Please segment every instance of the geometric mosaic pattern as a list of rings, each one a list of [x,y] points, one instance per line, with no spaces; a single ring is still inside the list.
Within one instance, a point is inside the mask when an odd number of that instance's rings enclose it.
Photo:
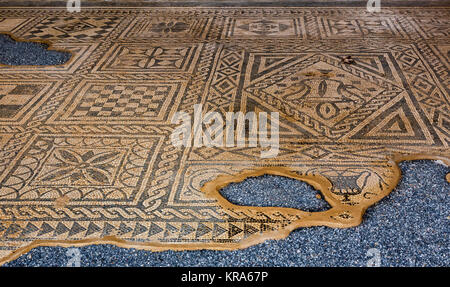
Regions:
[[[153,121],[157,120],[162,121],[167,120],[167,111],[171,109],[175,103],[176,97],[180,91],[181,83],[175,83],[163,82],[151,83],[147,81],[143,82],[129,82],[123,81],[119,84],[114,85],[109,81],[103,82],[88,82],[80,89],[76,89],[73,94],[73,98],[69,98],[68,104],[62,106],[63,111],[59,119],[63,120],[80,121],[107,121],[113,119],[119,121],[130,120]]]
[[[146,43],[135,44],[137,43],[123,43],[112,46],[110,50],[100,61],[98,67],[98,71],[113,72],[129,72],[133,73],[140,72],[162,72],[166,71],[175,72],[192,72],[193,67],[191,65],[192,61],[196,60],[199,49],[196,45],[176,45],[175,47],[171,45],[159,45],[150,46]]]
[[[6,119],[10,119],[15,117],[34,99],[40,92],[44,86],[37,84],[17,83],[19,84],[5,85],[1,85],[0,96],[0,114],[2,118]]]
[[[270,239],[284,238],[295,228],[318,225],[343,228],[360,224],[365,210],[391,192],[400,178],[399,160],[429,158],[450,162],[450,8],[384,8],[375,16],[362,8],[160,8],[85,8],[79,13],[69,13],[64,9],[40,9],[0,8],[0,32],[9,33],[20,39],[49,41],[53,47],[70,51],[74,57],[61,66],[0,66],[0,264],[10,260],[38,245],[77,245],[103,243],[154,250],[223,249],[241,248]],[[280,152],[275,158],[260,159],[261,147],[174,147],[169,139],[176,126],[169,121],[175,112],[184,111],[192,115],[194,105],[201,103],[206,111],[227,112],[278,112],[280,116]],[[320,190],[332,209],[314,213],[289,208],[236,206],[227,201],[217,192],[226,184],[266,173],[285,176],[305,181]],[[352,56],[354,63],[346,64],[341,59]]]

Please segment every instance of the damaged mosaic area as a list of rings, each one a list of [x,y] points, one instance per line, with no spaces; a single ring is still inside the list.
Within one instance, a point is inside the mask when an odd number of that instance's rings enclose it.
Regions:
[[[318,225],[343,228],[360,224],[365,210],[391,192],[400,178],[399,161],[420,158],[434,158],[449,164],[450,122],[449,74],[450,62],[450,10],[446,8],[384,8],[375,16],[361,8],[185,8],[84,8],[81,13],[69,13],[62,9],[38,9],[0,8],[0,31],[25,41],[47,41],[54,48],[72,53],[71,59],[66,64],[51,66],[0,66],[0,263],[11,260],[35,246],[44,245],[66,246],[105,243],[152,250],[217,249],[243,248],[266,240],[284,238],[295,228]],[[193,114],[195,104],[202,104],[205,110],[224,114],[231,111],[280,113],[280,150],[277,157],[260,159],[261,147],[174,147],[169,138],[176,126],[169,121],[177,110]],[[224,199],[218,191],[228,184],[264,174],[278,175],[303,181],[318,189],[332,208],[318,212],[309,212],[287,207],[236,206]],[[349,56],[354,60],[350,65],[341,60]]]

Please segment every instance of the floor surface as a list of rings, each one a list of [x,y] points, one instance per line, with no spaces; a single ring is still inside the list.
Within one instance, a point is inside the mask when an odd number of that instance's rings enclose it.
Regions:
[[[179,1],[169,1],[169,7],[162,7],[163,2],[133,7],[92,6],[92,1],[78,11],[69,11],[64,7],[0,7],[0,228],[0,264],[13,260],[37,246],[64,246],[113,243],[121,247],[140,248],[153,251],[215,249],[240,249],[260,244],[267,240],[285,238],[294,230],[296,235],[317,230],[341,235],[329,239],[342,245],[343,237],[354,243],[377,229],[328,229],[354,227],[364,223],[366,209],[387,197],[402,178],[397,163],[415,159],[434,159],[450,164],[450,76],[450,6],[428,6],[419,1],[411,1],[401,7],[384,2],[380,11],[374,12],[364,6],[343,5],[330,1],[317,5],[289,5],[285,7],[193,5],[178,8]],[[386,209],[384,216],[398,219],[400,210]],[[424,236],[442,230],[434,227],[415,232]],[[422,195],[434,201],[434,188],[428,188]],[[411,241],[409,226],[405,223],[401,232]],[[436,188],[447,192],[448,184],[442,181]],[[412,201],[421,202],[420,193],[412,193]],[[428,173],[423,169],[415,173],[417,178]],[[323,235],[310,235],[313,243]],[[429,223],[428,214],[417,213]]]
[[[291,233],[288,238],[277,241],[269,241],[243,250],[229,251],[213,251],[209,250],[176,252],[172,251],[156,252],[120,248],[109,245],[97,245],[79,248],[75,251],[70,249],[57,247],[39,247],[4,266],[68,266],[73,266],[77,262],[82,266],[365,266],[369,265],[390,266],[450,266],[450,260],[450,183],[445,182],[444,178],[449,168],[432,161],[414,161],[401,163],[402,172],[404,176],[396,189],[378,204],[367,211],[363,223],[358,227],[347,229],[335,229],[324,227],[315,227],[297,230]],[[260,189],[289,184],[289,179],[275,178],[251,181]],[[282,193],[292,195],[298,192],[314,191],[305,184]],[[313,197],[305,201],[304,206],[317,206],[317,201]],[[237,193],[239,185],[225,190],[228,194]],[[254,188],[250,186],[241,187],[245,193],[254,193]],[[74,260],[76,254],[80,255],[80,261]]]

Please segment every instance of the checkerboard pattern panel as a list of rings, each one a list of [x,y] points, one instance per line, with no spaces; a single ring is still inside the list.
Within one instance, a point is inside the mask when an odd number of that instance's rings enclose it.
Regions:
[[[88,90],[74,112],[73,117],[135,117],[155,117],[159,112],[159,108],[170,92],[170,86],[155,86],[111,85],[93,85]]]

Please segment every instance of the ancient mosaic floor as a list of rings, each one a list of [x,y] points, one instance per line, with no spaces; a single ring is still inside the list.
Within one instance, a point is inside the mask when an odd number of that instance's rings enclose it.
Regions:
[[[81,13],[69,13],[62,9],[34,9],[0,8],[0,30],[21,40],[50,42],[52,48],[70,51],[73,55],[68,63],[57,66],[0,66],[0,262],[11,260],[34,246],[106,243],[154,250],[211,248],[224,249],[243,248],[267,239],[282,238],[295,228],[316,225],[348,227],[360,224],[366,208],[383,198],[395,187],[400,177],[397,161],[416,158],[441,159],[449,164],[450,124],[450,10],[445,8],[383,8],[380,13],[372,14],[360,8],[84,8]],[[175,127],[169,120],[177,110],[193,114],[193,104],[203,104],[204,111],[278,112],[280,116],[280,152],[275,158],[260,158],[261,147],[173,147],[170,136]],[[333,208],[325,212],[311,213],[289,208],[236,206],[223,199],[217,190],[229,183],[265,173],[278,174],[306,181],[320,191]],[[351,56],[354,63],[344,63],[345,56]]]

